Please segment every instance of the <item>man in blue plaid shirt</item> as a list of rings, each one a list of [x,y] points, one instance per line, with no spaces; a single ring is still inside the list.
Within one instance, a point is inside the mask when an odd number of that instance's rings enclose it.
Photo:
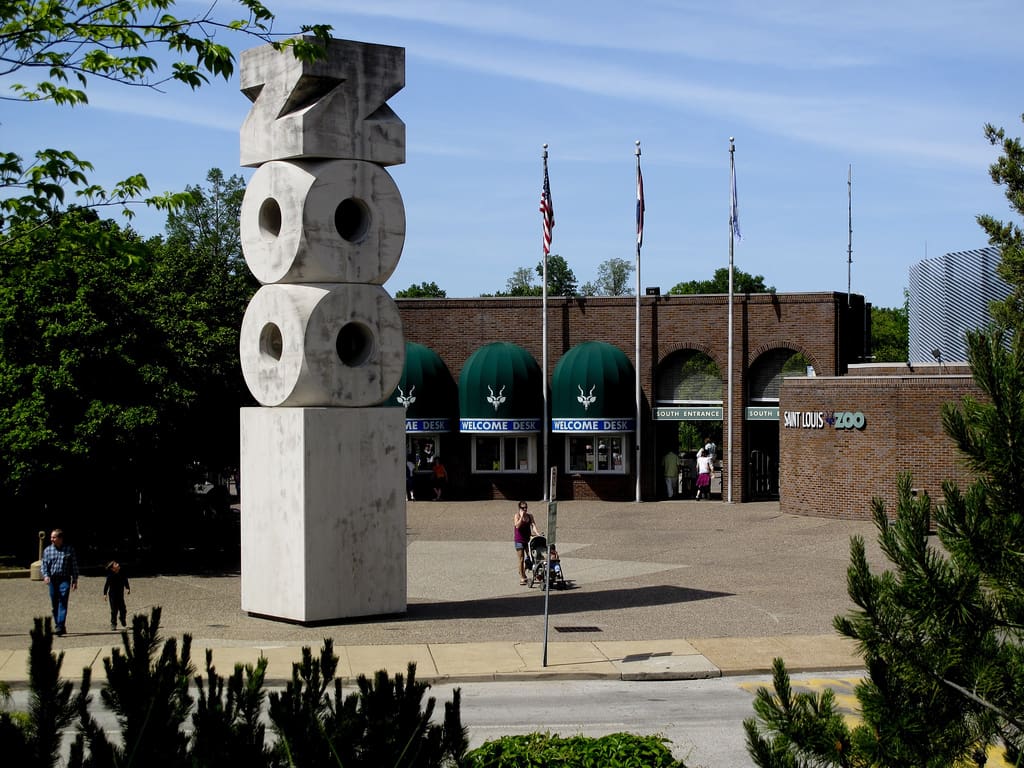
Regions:
[[[77,558],[73,548],[64,543],[63,532],[60,528],[53,530],[50,536],[51,544],[44,550],[41,563],[41,573],[44,581],[49,587],[53,616],[55,627],[54,631],[57,636],[66,634],[66,621],[70,591],[77,589],[79,573]]]

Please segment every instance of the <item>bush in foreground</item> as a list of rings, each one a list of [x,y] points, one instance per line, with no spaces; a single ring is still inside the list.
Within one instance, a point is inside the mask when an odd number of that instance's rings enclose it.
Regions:
[[[685,764],[673,758],[666,739],[660,736],[640,736],[628,733],[617,733],[599,737],[576,736],[563,738],[557,735],[534,733],[520,736],[507,736],[487,743],[467,755],[467,765],[471,768],[612,768],[685,768]]]
[[[673,758],[665,737],[618,733],[596,738],[535,733],[498,739],[469,752],[466,731],[461,722],[459,688],[435,723],[435,698],[425,696],[430,685],[416,679],[416,665],[410,662],[405,675],[378,671],[372,679],[359,675],[353,691],[344,696],[331,639],[325,639],[319,655],[304,646],[301,661],[293,664],[291,681],[281,690],[265,694],[266,658],[253,665],[236,665],[228,679],[217,673],[210,650],[206,651],[204,674],[197,674],[191,658],[191,637],[165,640],[160,637],[161,608],[133,617],[132,629],[122,633],[122,645],[103,660],[106,682],[98,692],[105,706],[116,715],[121,732],[107,734],[92,716],[91,669],[85,668],[77,695],[73,683],[60,679],[64,653],[54,653],[51,619],[37,619],[31,635],[29,712],[19,713],[0,708],[0,754],[13,765],[46,768],[58,765],[61,740],[77,718],[77,726],[68,761],[69,768],[109,768],[142,764],[148,768],[203,768],[239,764],[251,768],[493,768],[543,766],[566,768],[686,768]],[[8,688],[0,683],[0,703],[9,702]],[[273,737],[268,738],[263,713],[267,713]]]

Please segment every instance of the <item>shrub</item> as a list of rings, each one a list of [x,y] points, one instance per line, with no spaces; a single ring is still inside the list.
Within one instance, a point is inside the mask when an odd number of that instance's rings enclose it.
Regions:
[[[149,768],[207,768],[241,764],[251,768],[492,768],[542,766],[565,768],[686,768],[671,755],[665,738],[619,733],[597,738],[533,734],[501,738],[469,753],[466,729],[461,725],[460,691],[456,688],[440,722],[432,722],[436,700],[425,695],[430,685],[416,680],[416,665],[410,662],[404,675],[379,671],[371,678],[358,676],[355,690],[344,697],[332,641],[326,638],[318,656],[305,646],[285,689],[265,697],[276,739],[268,746],[263,722],[266,658],[251,666],[236,665],[229,679],[218,675],[210,652],[206,651],[205,677],[195,674],[190,658],[191,638],[186,634],[180,643],[159,637],[161,609],[156,606],[149,616],[134,615],[131,632],[122,633],[123,646],[103,660],[107,681],[99,692],[105,706],[115,713],[122,732],[110,740],[91,715],[91,669],[83,668],[81,690],[74,696],[73,684],[59,678],[64,653],[54,654],[51,620],[35,619],[30,656],[31,701],[28,713],[0,712],[0,752],[6,764],[39,768],[56,766],[63,734],[78,714],[78,729],[67,764],[75,768],[106,768],[116,766],[145,766]],[[183,729],[194,702],[189,688],[193,679],[199,694],[190,718],[194,730],[190,738]],[[4,703],[6,687],[0,683],[0,703]]]
[[[430,724],[436,702],[432,696],[423,705],[423,697],[429,685],[415,680],[415,663],[409,663],[406,677],[397,672],[391,679],[385,670],[377,671],[372,681],[362,674],[356,680],[358,690],[343,699],[340,679],[334,678],[337,662],[331,639],[325,639],[320,655],[314,659],[309,648],[303,648],[303,660],[293,666],[292,679],[282,693],[270,693],[269,715],[279,738],[274,749],[277,765],[307,768],[376,768],[380,766],[438,768],[463,765],[468,742],[460,717],[460,691],[455,689],[452,702],[445,704],[445,715],[442,724]],[[333,678],[333,696],[327,693]]]
[[[204,685],[203,676],[197,676],[195,681],[199,692],[196,710],[192,716],[194,730],[191,748],[192,768],[241,765],[251,768],[263,768],[270,765],[270,751],[265,745],[265,727],[261,720],[265,696],[263,687],[267,663],[266,657],[261,657],[255,666],[236,664],[232,676],[226,680],[217,674],[212,661],[212,652],[208,649],[206,653],[206,668],[208,685]]]
[[[160,632],[161,607],[152,608],[150,616],[134,615],[131,633],[122,632],[123,649],[113,648],[111,656],[103,660],[107,681],[99,693],[104,705],[115,714],[121,727],[120,745],[110,742],[88,711],[91,674],[84,669],[79,702],[79,733],[73,746],[69,763],[72,768],[103,768],[128,765],[143,765],[149,768],[175,768],[188,765],[189,737],[182,731],[193,702],[189,689],[194,669],[190,658],[191,636],[183,635],[180,656],[175,639],[162,640]]]
[[[509,736],[488,742],[467,754],[467,767],[472,768],[632,768],[686,768],[683,762],[674,759],[664,736],[643,736],[627,733],[616,733],[597,738],[581,736],[563,738],[556,735],[534,733],[529,735]]]

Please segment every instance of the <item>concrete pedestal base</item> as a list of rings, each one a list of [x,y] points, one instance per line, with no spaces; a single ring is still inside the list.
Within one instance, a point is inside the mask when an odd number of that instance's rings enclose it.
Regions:
[[[241,607],[246,612],[301,623],[406,612],[407,602],[404,412],[402,408],[306,408],[241,408]]]

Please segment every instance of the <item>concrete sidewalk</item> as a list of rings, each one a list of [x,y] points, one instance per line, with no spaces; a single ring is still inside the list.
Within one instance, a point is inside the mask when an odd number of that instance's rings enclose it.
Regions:
[[[145,614],[160,605],[162,637],[192,636],[192,659],[201,672],[207,647],[221,675],[266,655],[270,683],[287,681],[304,645],[318,651],[325,637],[332,639],[343,679],[387,669],[393,675],[415,660],[420,679],[441,682],[536,679],[679,679],[768,672],[777,655],[794,671],[849,670],[863,666],[851,643],[835,635],[831,619],[852,609],[845,587],[851,535],[864,538],[870,563],[884,565],[872,524],[782,515],[774,503],[731,505],[714,502],[615,503],[559,501],[558,542],[569,589],[552,591],[549,602],[547,666],[543,664],[545,628],[543,591],[519,586],[510,532],[514,502],[411,502],[408,507],[408,609],[404,615],[347,620],[311,627],[253,617],[241,611],[239,573],[135,575],[142,565],[123,557],[133,588],[128,600],[129,614]],[[102,659],[122,643],[119,633],[110,631],[102,577],[83,577],[71,600],[67,636],[55,640],[54,649],[64,652],[63,675],[75,680],[88,665],[97,683],[104,678]],[[0,580],[0,679],[17,686],[27,685],[27,658],[33,618],[50,613],[44,585],[22,578]],[[538,523],[544,528],[544,505],[536,502]]]
[[[417,663],[417,678],[430,683],[453,683],[525,680],[674,680],[768,673],[774,656],[783,656],[790,671],[853,670],[862,666],[850,642],[833,635],[766,638],[719,638],[694,640],[549,642],[544,666],[544,643],[510,642],[336,647],[339,677],[349,682],[362,673],[371,678],[376,671],[404,672],[409,662]],[[216,669],[225,676],[238,664],[253,666],[261,655],[268,659],[267,685],[282,685],[291,679],[292,665],[301,659],[301,647],[225,645],[211,648]],[[109,656],[114,645],[75,647],[64,650],[62,674],[65,679],[80,682],[82,669],[89,666],[94,682],[104,680],[102,659]],[[28,649],[0,651],[0,678],[16,689],[28,687]],[[204,649],[193,646],[192,658],[199,672],[203,672]]]

